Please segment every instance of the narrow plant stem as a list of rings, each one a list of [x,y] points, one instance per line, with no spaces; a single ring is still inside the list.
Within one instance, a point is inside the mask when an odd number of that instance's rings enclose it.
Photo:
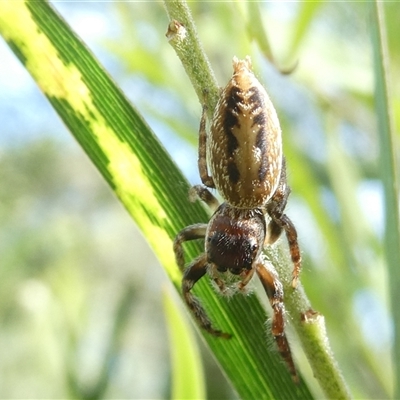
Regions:
[[[306,355],[312,369],[315,378],[317,379],[327,398],[344,399],[350,399],[351,395],[337,363],[330,345],[326,329],[324,316],[318,312],[312,309],[311,304],[300,282],[295,290],[294,290],[291,284],[292,279],[291,268],[291,264],[286,252],[281,247],[266,252],[270,261],[278,273],[281,281],[284,287],[285,297],[285,305],[291,324],[294,328],[300,340],[303,350]]]
[[[386,37],[383,6],[382,2],[374,0],[371,4],[372,28],[372,40],[374,56],[375,84],[375,97],[380,148],[380,166],[384,190],[385,218],[385,230],[384,245],[388,268],[388,280],[394,331],[393,356],[394,379],[393,386],[393,398],[400,399],[400,369],[398,364],[400,359],[400,309],[398,305],[398,289],[400,285],[400,231],[398,178],[396,174],[397,169],[395,152],[395,141],[391,110],[389,89],[388,46]]]
[[[309,300],[300,286],[296,291],[291,286],[291,262],[280,252],[267,252],[274,267],[278,272],[286,290],[285,295],[285,303],[288,313],[293,318],[292,323],[299,337],[306,355],[313,370],[315,378],[319,381],[322,389],[328,398],[343,399],[351,399],[350,393],[331,350],[325,327],[324,316],[312,310]],[[171,1],[165,0],[164,3],[171,21],[167,35],[171,44],[179,57],[195,88],[200,99],[204,89],[213,94],[212,99],[208,99],[211,112],[217,102],[218,88],[215,78],[198,38],[192,17],[185,1]],[[199,71],[202,67],[206,68],[203,72]]]
[[[165,0],[164,3],[170,21],[166,35],[171,45],[180,59],[202,105],[207,104],[210,118],[217,102],[219,94],[219,87],[207,57],[198,38],[194,22],[189,9],[185,1],[177,0]]]

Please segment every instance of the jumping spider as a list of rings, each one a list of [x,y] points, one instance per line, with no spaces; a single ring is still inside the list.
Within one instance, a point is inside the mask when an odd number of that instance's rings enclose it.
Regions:
[[[276,112],[265,90],[252,72],[250,57],[243,60],[233,59],[233,76],[221,94],[213,116],[209,136],[206,131],[206,107],[203,108],[199,136],[199,158],[198,163],[201,180],[205,186],[196,185],[190,190],[191,198],[198,197],[208,205],[214,213],[208,224],[195,224],[182,229],[175,238],[174,247],[177,263],[184,272],[182,283],[183,297],[202,328],[215,336],[230,337],[230,335],[214,328],[203,307],[191,291],[196,282],[208,272],[223,295],[229,289],[226,277],[236,276],[235,288],[242,292],[256,272],[266,292],[273,310],[272,331],[279,351],[288,366],[294,380],[298,379],[285,333],[283,289],[277,274],[267,267],[262,253],[264,246],[273,244],[284,229],[288,241],[292,260],[294,265],[292,286],[296,288],[301,266],[301,259],[296,230],[292,222],[284,213],[290,190],[286,182],[286,168],[282,150],[281,130]],[[184,271],[185,265],[182,242],[205,238],[205,252],[191,262]],[[225,201],[221,205],[207,188],[216,188]]]

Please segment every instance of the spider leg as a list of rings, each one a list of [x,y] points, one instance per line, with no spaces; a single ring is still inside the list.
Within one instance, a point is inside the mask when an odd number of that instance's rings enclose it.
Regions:
[[[191,292],[191,290],[197,281],[203,277],[206,274],[208,266],[206,255],[202,254],[191,263],[185,271],[182,281],[182,293],[185,301],[189,308],[192,312],[202,328],[213,335],[225,338],[229,338],[232,336],[219,330],[214,329],[210,320],[200,302]]]
[[[189,197],[190,201],[194,201],[198,198],[204,202],[208,205],[212,212],[215,212],[216,210],[219,206],[219,202],[216,198],[205,186],[199,185],[194,185],[189,191]]]
[[[183,229],[179,232],[175,238],[174,242],[173,247],[175,254],[176,261],[181,270],[185,269],[184,268],[184,257],[182,245],[183,242],[193,240],[200,239],[204,239],[206,235],[207,224],[200,223],[198,224],[191,225]],[[194,201],[197,197],[208,205],[213,213],[219,206],[219,202],[213,194],[205,187],[201,185],[196,185],[191,187],[189,191],[189,197],[190,201]]]
[[[185,263],[183,250],[182,243],[187,241],[199,239],[204,239],[206,234],[207,224],[200,223],[198,224],[191,225],[181,230],[176,236],[174,240],[173,247],[177,264],[182,272],[184,269],[184,265]]]
[[[272,333],[277,344],[279,353],[285,362],[292,376],[293,381],[297,383],[299,379],[295,368],[290,349],[289,344],[284,331],[285,324],[284,319],[285,308],[283,302],[283,290],[282,285],[276,274],[266,268],[263,262],[258,262],[256,265],[256,272],[266,292],[273,310]]]
[[[294,267],[292,275],[292,286],[294,289],[297,285],[298,278],[301,270],[301,255],[298,241],[296,228],[290,219],[284,212],[290,192],[290,188],[287,184],[286,179],[286,165],[284,157],[283,160],[281,174],[279,185],[272,198],[267,206],[267,211],[271,218],[271,220],[268,226],[268,232],[266,242],[270,244],[274,243],[280,235],[282,230],[285,230],[291,257]]]
[[[215,188],[214,179],[208,174],[207,161],[207,142],[206,119],[206,113],[207,109],[206,105],[203,105],[202,115],[201,118],[199,132],[199,143],[198,164],[199,172],[201,179],[202,183],[206,186],[211,188]]]

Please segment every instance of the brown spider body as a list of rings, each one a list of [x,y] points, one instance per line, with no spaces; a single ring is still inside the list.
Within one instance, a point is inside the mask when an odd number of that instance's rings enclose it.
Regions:
[[[219,101],[215,109],[207,145],[207,157],[216,188],[226,201],[233,206],[243,208],[254,208],[264,206],[275,192],[280,178],[282,162],[282,142],[280,125],[276,112],[265,90],[256,78],[251,70],[250,58],[243,60],[234,60],[234,72],[232,78],[221,94]]]
[[[225,272],[229,270],[232,274],[238,275],[252,269],[254,260],[258,258],[262,251],[266,233],[265,217],[259,209],[244,210],[235,208],[226,203],[222,203],[214,214],[209,222],[206,233],[206,237],[205,250],[208,262],[215,266],[217,272]]]
[[[199,198],[210,206],[214,213],[208,224],[197,224],[189,226],[179,232],[174,241],[174,249],[178,265],[184,272],[182,283],[183,297],[202,327],[212,334],[227,338],[231,336],[214,328],[203,307],[191,291],[196,282],[208,273],[222,294],[227,294],[230,289],[244,292],[253,275],[257,274],[268,296],[273,311],[272,330],[279,351],[286,363],[294,380],[298,380],[284,328],[283,288],[275,271],[268,267],[262,252],[265,245],[274,243],[284,229],[287,238],[294,267],[292,285],[296,287],[301,265],[301,259],[296,230],[293,224],[284,212],[290,189],[287,185],[285,160],[282,153],[281,129],[275,110],[265,90],[258,81],[251,70],[251,61],[248,56],[245,60],[233,59],[234,74],[228,84],[222,92],[214,113],[209,136],[206,131],[206,113],[204,108],[199,131],[199,172],[204,186],[197,185],[192,188],[190,194],[191,199]],[[182,242],[205,238],[205,251],[185,268]],[[226,202],[220,204],[206,187],[217,189]],[[226,279],[228,275],[238,277],[233,285]],[[210,166],[211,175],[207,172]]]

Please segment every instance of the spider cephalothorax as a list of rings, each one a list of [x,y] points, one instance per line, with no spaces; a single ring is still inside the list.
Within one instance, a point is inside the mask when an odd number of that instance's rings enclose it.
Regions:
[[[282,151],[281,129],[275,110],[266,92],[251,70],[251,61],[249,57],[244,60],[233,59],[234,74],[222,92],[212,119],[210,133],[206,133],[206,110],[204,106],[199,133],[199,172],[204,186],[194,186],[191,190],[191,198],[198,197],[210,206],[214,213],[208,224],[197,224],[189,226],[180,231],[173,242],[178,265],[184,272],[182,287],[184,299],[203,328],[214,335],[226,337],[230,335],[214,329],[204,309],[191,292],[195,283],[208,272],[222,294],[227,292],[226,282],[223,277],[225,273],[237,276],[236,289],[243,292],[255,272],[258,276],[270,300],[273,311],[272,331],[280,353],[286,362],[294,379],[298,380],[284,328],[283,289],[276,272],[267,267],[262,251],[265,245],[274,243],[284,229],[288,241],[292,260],[294,264],[292,286],[296,287],[301,265],[301,259],[295,227],[284,211],[290,191],[286,181],[286,166]],[[205,252],[185,267],[182,245],[185,241],[205,238]],[[216,188],[225,201],[221,206],[207,188]]]
[[[225,272],[229,270],[233,274],[238,275],[245,271],[251,270],[255,259],[260,255],[264,244],[266,227],[263,213],[258,209],[250,210],[234,208],[227,203],[223,203],[217,210],[212,217],[207,227],[205,250],[208,262],[220,272]]]

